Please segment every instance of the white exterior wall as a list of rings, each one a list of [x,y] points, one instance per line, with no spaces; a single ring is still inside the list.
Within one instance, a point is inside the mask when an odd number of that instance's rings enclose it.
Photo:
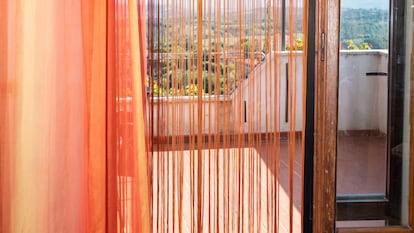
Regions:
[[[276,55],[276,69],[274,64],[275,54],[267,55],[263,64],[256,67],[247,80],[243,84],[243,88],[238,88],[233,95],[233,104],[241,100],[246,101],[247,111],[249,115],[247,117],[247,122],[243,124],[245,132],[273,132],[276,128],[283,132],[289,130],[290,115],[286,120],[286,83],[287,79],[286,74],[286,65],[290,59],[292,66],[291,70],[295,66],[295,74],[288,76],[295,77],[295,80],[289,80],[290,87],[295,86],[296,92],[296,98],[294,102],[296,103],[296,116],[293,131],[300,131],[302,128],[302,120],[303,105],[302,86],[303,72],[302,61],[303,57],[301,52],[294,53],[289,59],[288,52],[281,52]],[[237,112],[237,106],[234,106],[234,112]],[[235,120],[237,123],[237,115],[235,115]],[[278,109],[274,108],[278,105]],[[277,126],[274,122],[278,122]]]
[[[255,68],[248,78],[234,92],[230,97],[203,97],[203,134],[220,132],[221,133],[250,132],[270,132],[278,129],[282,132],[289,130],[289,123],[285,120],[286,98],[286,64],[289,58],[287,52],[282,52],[277,55],[276,70],[274,66],[274,54],[268,55],[263,63]],[[362,51],[341,51],[340,57],[339,94],[339,130],[369,130],[376,129],[386,133],[387,117],[387,76],[366,76],[367,72],[387,72],[388,55],[386,51],[370,50]],[[160,98],[154,101],[154,123],[155,135],[159,135],[171,136],[172,132],[187,135],[191,133],[197,133],[198,128],[197,117],[197,97],[174,97],[175,101],[180,100],[172,107],[170,98]],[[303,108],[302,89],[302,78],[303,74],[302,65],[303,54],[299,52],[290,58],[295,60],[296,68],[296,117],[295,130],[299,132],[302,128],[302,112]],[[246,101],[247,111],[247,123],[244,122],[244,101]],[[279,99],[279,109],[274,109],[276,93]],[[277,91],[275,91],[275,80],[279,80]],[[164,107],[160,109],[159,101],[163,102]],[[218,125],[213,120],[220,119]],[[173,113],[176,121],[172,122]],[[279,123],[275,126],[276,117]]]
[[[168,98],[157,98],[157,100],[153,101],[153,113],[154,135],[159,136],[183,135],[198,134],[198,110],[197,97],[181,96],[180,97]],[[233,122],[233,115],[231,105],[231,98],[215,97],[203,97],[203,122],[202,126],[203,130],[203,134],[219,132],[221,133],[230,131],[231,125],[224,123],[229,123]],[[217,126],[215,119],[220,119]],[[172,100],[174,100],[174,105],[172,104]]]
[[[384,51],[370,51],[364,50],[362,51],[341,51],[339,73],[339,104],[338,108],[339,114],[339,130],[366,130],[377,129],[382,132],[386,132],[387,118],[387,76],[367,76],[366,73],[371,72],[382,72],[387,73],[388,54]]]

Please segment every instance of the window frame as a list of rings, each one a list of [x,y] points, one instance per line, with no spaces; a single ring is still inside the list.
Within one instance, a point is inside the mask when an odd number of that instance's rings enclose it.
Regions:
[[[409,181],[409,222],[408,226],[379,227],[373,228],[340,228],[336,229],[336,180],[337,146],[338,98],[339,58],[339,32],[340,10],[340,1],[316,0],[315,19],[316,23],[315,38],[315,107],[314,151],[313,186],[313,219],[312,226],[313,232],[323,232],[356,233],[362,232],[369,233],[381,232],[386,233],[414,233],[414,202],[412,198],[414,195],[414,160],[410,159],[409,166],[410,170]],[[410,106],[410,121],[414,123],[414,95],[412,95]],[[410,158],[414,153],[414,143],[410,143]],[[411,67],[414,67],[414,55],[412,50],[411,55]],[[410,130],[410,138],[414,138],[414,126]],[[414,80],[414,72],[412,68],[411,73],[412,87]]]

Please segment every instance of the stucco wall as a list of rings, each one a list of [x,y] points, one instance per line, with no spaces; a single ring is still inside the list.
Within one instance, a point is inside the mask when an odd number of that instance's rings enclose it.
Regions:
[[[223,97],[203,97],[203,134],[219,132],[223,133],[248,132],[271,132],[277,129],[283,132],[289,130],[290,115],[286,120],[286,65],[288,61],[295,64],[295,74],[291,76],[296,78],[289,81],[290,86],[295,85],[296,93],[295,97],[296,111],[294,130],[298,131],[302,129],[302,120],[303,100],[302,93],[303,77],[302,63],[303,57],[301,51],[289,57],[287,52],[279,52],[275,63],[274,54],[268,55],[263,63],[255,68],[251,73],[235,90],[231,96]],[[366,76],[368,72],[387,72],[388,55],[386,51],[378,50],[365,50],[363,51],[341,51],[340,55],[339,84],[339,130],[379,130],[386,133],[387,117],[387,76]],[[155,135],[171,135],[196,133],[198,129],[197,114],[197,97],[174,97],[175,104],[171,105],[171,98],[160,98],[152,100],[154,106],[153,110],[154,128]],[[246,101],[246,120],[244,112],[244,101]],[[215,122],[218,117],[219,123]],[[274,106],[278,106],[277,110]]]
[[[387,76],[367,76],[367,72],[382,72],[387,73],[388,54],[384,51],[365,51],[342,51],[340,56],[339,83],[339,102],[338,109],[339,115],[338,124],[339,130],[364,130],[377,129],[382,132],[386,132],[387,118]]]
[[[302,86],[303,72],[302,61],[303,57],[301,52],[294,53],[289,56],[287,52],[280,52],[276,54],[267,55],[265,61],[253,71],[243,84],[243,87],[236,90],[233,96],[233,103],[240,99],[246,101],[248,115],[244,127],[245,132],[271,132],[277,129],[281,131],[288,131],[290,126],[289,122],[294,120],[296,124],[292,124],[292,130],[297,131],[302,130],[303,95]],[[287,79],[286,74],[288,61],[290,64],[291,80],[289,80],[290,91],[287,93]],[[287,110],[288,114],[286,117],[286,98],[293,103]],[[296,117],[289,116],[293,111],[293,107],[295,107]],[[293,95],[292,87],[296,90],[296,95]],[[234,112],[237,112],[237,107],[234,105]],[[289,92],[289,98],[287,95]]]

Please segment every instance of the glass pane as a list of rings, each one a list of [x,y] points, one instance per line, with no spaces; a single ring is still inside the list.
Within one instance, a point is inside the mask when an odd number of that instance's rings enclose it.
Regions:
[[[372,9],[371,5],[362,3],[367,1],[342,1],[341,18],[341,26],[340,33],[341,37],[339,95],[338,144],[338,171],[337,194],[385,194],[386,188],[386,167],[387,113],[387,84],[388,52],[388,26],[389,10],[387,4],[378,4],[382,9]],[[388,2],[383,0],[380,2]]]
[[[409,151],[409,114],[411,71],[410,72],[411,35],[405,31],[411,30],[412,8],[412,1],[365,0],[361,1],[345,0],[341,4],[339,95],[338,105],[337,198],[337,227],[365,227],[407,224],[408,161]]]

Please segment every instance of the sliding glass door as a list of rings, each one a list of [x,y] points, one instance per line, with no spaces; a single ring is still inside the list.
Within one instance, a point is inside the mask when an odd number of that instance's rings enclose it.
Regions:
[[[338,88],[339,92],[338,105],[337,152],[336,213],[336,225],[341,231],[359,228],[374,229],[386,232],[387,227],[396,226],[407,227],[411,224],[409,211],[410,201],[410,179],[412,175],[410,167],[412,153],[411,130],[412,76],[412,63],[413,1],[403,1],[352,1],[341,2],[340,17],[340,39]]]

